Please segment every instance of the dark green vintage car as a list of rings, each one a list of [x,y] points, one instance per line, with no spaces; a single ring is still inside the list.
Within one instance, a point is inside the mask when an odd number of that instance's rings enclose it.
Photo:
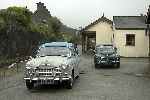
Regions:
[[[117,53],[117,49],[115,48],[111,45],[99,45],[97,46],[96,46],[95,50],[94,61],[95,67],[99,67],[109,65],[109,66],[113,66],[117,68],[121,67],[120,66],[120,57]]]

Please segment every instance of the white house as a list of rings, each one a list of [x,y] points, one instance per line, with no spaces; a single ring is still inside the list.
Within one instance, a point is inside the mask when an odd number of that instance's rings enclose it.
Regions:
[[[149,37],[146,33],[146,27],[145,20],[145,16],[115,16],[113,17],[114,27],[114,38],[115,44],[118,49],[118,51],[121,56],[130,57],[148,57],[149,51]]]
[[[149,37],[146,33],[146,29],[145,18],[144,16],[114,16],[112,21],[107,18],[103,16],[97,20],[84,28],[82,34],[83,44],[83,51],[84,51],[88,50],[88,42],[89,44],[88,38],[91,38],[87,36],[89,33],[95,35],[96,39],[96,44],[113,44],[117,47],[118,51],[119,54],[124,57],[148,57],[149,51]],[[86,44],[87,46],[85,46]]]

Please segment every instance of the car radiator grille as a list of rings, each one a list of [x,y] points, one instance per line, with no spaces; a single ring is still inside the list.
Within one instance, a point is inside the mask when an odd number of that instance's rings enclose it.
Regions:
[[[38,72],[38,76],[41,77],[51,77],[61,75],[61,70],[58,68],[39,68],[41,69],[37,69],[36,72],[37,74]]]
[[[112,57],[110,57],[101,59],[103,61],[114,61],[116,59]]]

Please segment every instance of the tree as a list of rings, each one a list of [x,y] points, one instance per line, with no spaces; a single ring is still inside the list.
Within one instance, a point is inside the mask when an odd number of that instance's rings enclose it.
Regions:
[[[60,40],[62,37],[62,35],[59,30],[60,30],[60,28],[62,24],[60,20],[56,17],[51,17],[53,16],[49,17],[47,21],[43,21],[42,23],[35,23],[37,26],[37,31],[44,35],[44,39],[43,42],[47,42],[56,41]]]
[[[9,8],[1,10],[0,11],[0,34],[1,38],[0,39],[2,42],[0,44],[1,47],[0,52],[1,54],[6,55],[9,57],[14,57],[18,55],[28,55],[30,48],[34,45],[38,44],[39,38],[41,37],[39,33],[34,34],[36,33],[32,30],[32,25],[31,27],[32,22],[31,18],[32,12],[31,13],[28,9],[21,7],[9,7]]]
[[[38,45],[43,42],[60,41],[64,40],[67,41],[67,40],[72,41],[73,39],[71,35],[65,35],[65,38],[63,35],[60,31],[60,29],[62,25],[61,21],[56,17],[50,16],[46,19],[48,20],[44,20],[41,22],[34,22],[32,18],[33,18],[33,13],[26,8],[22,7],[9,7],[9,8],[1,10],[0,11],[0,48],[0,55],[9,57],[24,56],[31,55],[33,50],[33,49],[37,48]]]

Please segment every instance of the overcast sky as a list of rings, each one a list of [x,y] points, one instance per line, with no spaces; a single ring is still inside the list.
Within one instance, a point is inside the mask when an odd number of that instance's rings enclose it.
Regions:
[[[102,15],[104,11],[105,16],[112,20],[112,17],[115,16],[128,16],[132,15],[134,16],[142,14],[146,14],[148,7],[149,4],[150,6],[150,0],[1,0],[0,7],[0,9],[4,9],[10,6],[26,6],[26,4],[31,11],[35,11],[36,9],[36,3],[40,1],[44,3],[47,7],[47,8],[51,13],[52,16],[57,16],[62,22],[68,26],[75,28],[77,28],[81,26],[83,27],[89,24],[95,20],[102,16]]]

